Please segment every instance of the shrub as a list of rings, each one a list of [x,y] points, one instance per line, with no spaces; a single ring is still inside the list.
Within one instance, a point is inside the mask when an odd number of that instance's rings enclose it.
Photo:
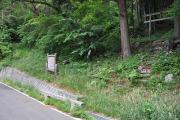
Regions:
[[[6,26],[0,26],[0,41],[3,42],[1,41],[6,41],[6,42],[11,40],[10,33]]]
[[[118,65],[116,70],[117,72],[121,78],[127,78],[133,83],[131,84],[135,84],[135,86],[138,82],[139,77],[140,79],[140,75],[137,71],[137,69],[140,63],[140,58],[139,56],[141,55],[137,55],[135,56],[134,56],[126,60],[121,61]]]
[[[159,76],[160,77],[156,79],[161,79],[161,81],[164,80],[165,76],[168,74],[173,74],[174,76],[174,78],[177,82],[179,78],[178,76],[180,75],[180,63],[179,65],[180,58],[178,53],[169,53],[171,54],[163,53],[158,53],[160,54],[156,54],[152,59],[153,60],[148,62],[151,64],[153,74],[155,74]]]
[[[8,56],[12,53],[12,51],[10,47],[11,46],[7,44],[9,43],[6,43],[0,42],[0,60]]]

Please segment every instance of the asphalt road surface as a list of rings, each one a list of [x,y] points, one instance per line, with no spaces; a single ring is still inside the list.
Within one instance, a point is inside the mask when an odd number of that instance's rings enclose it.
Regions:
[[[56,111],[47,106],[44,105],[26,96],[8,87],[0,83],[0,120],[75,120],[75,119],[63,113],[59,112]]]

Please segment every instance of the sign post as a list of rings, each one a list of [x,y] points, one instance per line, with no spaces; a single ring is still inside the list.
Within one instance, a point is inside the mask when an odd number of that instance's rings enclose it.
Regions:
[[[47,55],[47,61],[46,66],[46,70],[52,72],[56,75],[57,75],[57,66],[56,59],[57,55],[55,54],[50,54],[52,55],[48,54]]]

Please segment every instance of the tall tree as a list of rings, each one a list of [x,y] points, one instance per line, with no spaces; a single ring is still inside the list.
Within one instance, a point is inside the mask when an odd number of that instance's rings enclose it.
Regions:
[[[121,39],[121,49],[122,57],[125,58],[129,57],[131,55],[130,46],[129,40],[128,29],[128,24],[127,13],[126,4],[126,0],[120,0],[117,2],[119,2],[120,18],[120,23]]]
[[[174,22],[174,28],[175,34],[175,38],[179,39],[180,37],[180,17],[178,16],[176,16]]]
[[[180,10],[180,0],[176,0],[175,3],[175,14],[174,27],[175,37],[179,39],[180,39],[180,12],[179,14]]]

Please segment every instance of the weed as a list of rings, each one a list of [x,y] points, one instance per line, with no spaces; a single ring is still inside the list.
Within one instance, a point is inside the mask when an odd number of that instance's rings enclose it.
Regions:
[[[40,101],[44,101],[44,97],[39,91],[32,87],[31,86],[23,85],[22,84],[18,82],[14,82],[10,80],[3,80],[3,82],[18,90],[22,92],[24,92],[30,96]]]
[[[78,107],[76,107],[71,111],[71,115],[75,117],[81,118],[85,120],[95,120],[87,114],[84,110]]]
[[[70,111],[71,106],[70,103],[65,102],[51,98],[48,98],[43,102],[48,105],[54,106],[58,109],[62,111],[67,112],[69,113]]]

